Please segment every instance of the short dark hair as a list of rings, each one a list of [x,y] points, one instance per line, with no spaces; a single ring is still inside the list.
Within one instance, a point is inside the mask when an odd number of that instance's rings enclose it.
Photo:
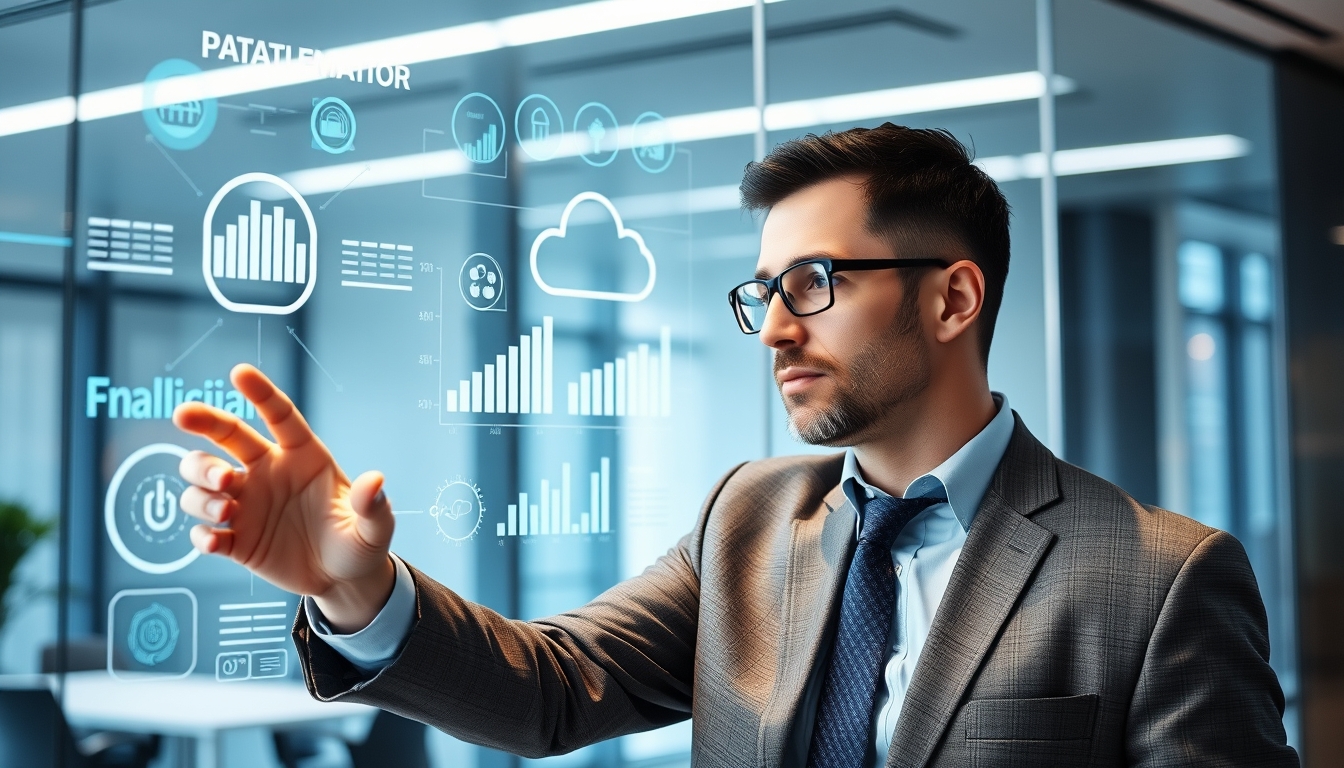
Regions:
[[[946,130],[912,128],[886,123],[874,129],[858,128],[818,135],[812,134],[777,145],[763,160],[747,164],[740,188],[742,203],[747,210],[767,210],[785,198],[809,186],[841,176],[856,175],[864,177],[863,185],[869,206],[867,225],[869,231],[900,245],[916,241],[915,248],[932,240],[946,244],[949,237],[967,250],[986,278],[986,294],[979,320],[982,359],[987,362],[995,322],[1002,298],[1010,260],[1009,205],[994,181],[978,166],[965,146]],[[917,252],[911,256],[935,255]]]

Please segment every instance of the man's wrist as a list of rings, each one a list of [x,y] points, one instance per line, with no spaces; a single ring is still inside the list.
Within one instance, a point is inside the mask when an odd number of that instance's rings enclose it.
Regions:
[[[332,631],[339,634],[352,634],[365,628],[376,618],[388,601],[396,582],[396,565],[389,553],[383,562],[383,567],[357,580],[336,582],[322,594],[311,596]]]

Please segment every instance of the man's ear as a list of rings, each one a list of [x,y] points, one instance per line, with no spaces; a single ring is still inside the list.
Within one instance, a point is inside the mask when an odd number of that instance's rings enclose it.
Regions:
[[[985,280],[982,270],[970,259],[961,259],[942,271],[938,285],[941,306],[935,336],[938,341],[944,343],[950,342],[967,332],[975,323],[983,307],[985,295]]]

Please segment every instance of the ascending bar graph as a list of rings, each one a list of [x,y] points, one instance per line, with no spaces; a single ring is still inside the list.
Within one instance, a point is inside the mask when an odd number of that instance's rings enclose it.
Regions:
[[[568,383],[567,408],[569,415],[591,416],[656,416],[667,417],[671,415],[671,352],[670,327],[661,326],[659,348],[655,353],[643,342],[624,356],[580,374],[579,380]]]
[[[488,363],[444,392],[443,411],[451,413],[548,414],[554,413],[554,319],[546,315],[541,326],[536,326]],[[567,414],[573,416],[614,417],[667,417],[671,415],[671,327],[662,326],[657,351],[644,342],[623,356],[580,374],[577,381],[569,381],[567,389]]]
[[[507,505],[507,521],[496,523],[497,536],[538,536],[609,533],[611,529],[611,470],[609,457],[600,457],[600,470],[589,473],[588,484],[589,502],[586,511],[575,509],[572,502],[574,489],[571,463],[561,463],[559,484],[549,479],[541,479],[536,497],[520,491],[516,504]]]
[[[532,327],[530,334],[520,336],[518,345],[509,346],[506,353],[497,355],[494,363],[484,365],[482,370],[471,373],[471,378],[461,380],[456,388],[445,390],[444,410],[448,412],[479,413],[549,414],[553,412],[553,317],[545,316],[542,325]]]
[[[478,139],[464,146],[464,152],[469,160],[479,163],[485,163],[492,162],[499,153],[499,139],[496,125],[491,123]]]
[[[236,223],[225,224],[222,235],[217,230],[212,235],[212,249],[211,272],[213,277],[266,282],[307,283],[308,253],[309,243],[296,241],[294,219],[286,217],[284,206],[273,206],[269,212],[263,214],[261,201],[251,199],[248,214],[238,214]]]

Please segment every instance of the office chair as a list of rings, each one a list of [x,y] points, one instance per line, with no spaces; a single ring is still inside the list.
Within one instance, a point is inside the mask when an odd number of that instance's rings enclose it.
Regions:
[[[86,731],[72,729],[78,748],[82,753],[100,755],[96,764],[110,768],[132,768],[145,765],[159,755],[161,740],[158,735],[103,731]],[[68,639],[66,646],[65,672],[102,671],[107,665],[107,641],[102,635]],[[55,674],[59,665],[58,647],[55,643],[45,645],[41,650],[40,667],[43,674]]]
[[[112,734],[95,734],[77,743],[51,691],[46,688],[0,689],[0,766],[63,766],[67,768],[146,768],[152,755],[145,754],[140,746],[119,741]]]
[[[333,741],[349,754],[349,764],[354,768],[429,768],[429,759],[425,742],[426,726],[421,723],[381,710],[376,716],[367,738],[362,743],[354,744],[342,741],[335,737],[299,730],[273,733],[277,757],[285,768],[300,768],[320,762],[324,753],[329,753]]]
[[[426,745],[426,725],[385,711],[379,711],[368,736],[363,743],[349,745],[354,768],[430,768]]]

